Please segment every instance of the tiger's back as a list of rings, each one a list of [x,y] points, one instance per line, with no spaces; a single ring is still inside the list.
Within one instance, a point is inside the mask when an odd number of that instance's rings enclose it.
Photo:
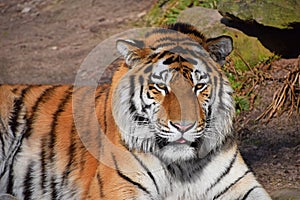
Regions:
[[[83,188],[88,187],[89,175],[97,167],[97,163],[84,147],[78,136],[72,116],[72,86],[27,86],[1,86],[0,93],[10,93],[10,97],[1,99],[2,111],[10,116],[0,117],[9,121],[1,123],[2,149],[1,155],[4,162],[1,162],[1,190],[25,199],[44,196],[53,199],[60,198],[62,193],[66,193],[65,200],[81,196],[79,188]]]
[[[226,78],[220,70],[225,58],[232,50],[230,37],[207,39],[192,26],[184,24],[176,24],[162,29],[155,29],[147,33],[143,41],[125,40],[118,41],[117,46],[125,61],[121,63],[114,75],[111,86],[103,84],[96,87],[64,85],[0,85],[0,191],[15,196],[19,199],[156,199],[270,199],[244,162],[239,152],[231,131],[234,108],[231,95],[232,91]]]

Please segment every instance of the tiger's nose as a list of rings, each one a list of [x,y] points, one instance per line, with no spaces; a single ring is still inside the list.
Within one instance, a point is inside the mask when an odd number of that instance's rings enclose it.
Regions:
[[[174,123],[170,121],[170,124],[174,127],[179,131],[183,133],[184,132],[188,131],[189,130],[194,126],[196,122],[191,123],[189,122],[180,122],[182,123],[174,122]]]

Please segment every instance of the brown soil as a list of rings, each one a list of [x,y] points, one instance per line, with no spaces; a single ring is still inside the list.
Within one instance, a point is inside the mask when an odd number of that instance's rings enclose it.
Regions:
[[[0,83],[73,83],[77,71],[83,60],[91,50],[103,40],[110,36],[131,28],[138,24],[140,19],[153,4],[153,0],[89,0],[85,1],[77,0],[68,1],[60,0],[2,0],[0,3],[0,35],[1,39],[0,62]]]
[[[300,57],[295,59],[281,59],[272,63],[271,65],[265,65],[264,73],[268,73],[271,79],[264,81],[257,85],[254,92],[257,92],[255,105],[251,112],[243,112],[236,118],[235,127],[239,141],[241,151],[245,159],[255,173],[257,177],[268,191],[270,191],[277,197],[284,188],[289,189],[295,198],[281,198],[284,199],[300,199],[300,115],[296,111],[294,106],[293,111],[290,115],[291,102],[288,97],[283,108],[277,112],[275,116],[269,120],[265,118],[258,121],[256,120],[266,109],[271,103],[275,92],[284,84],[283,81],[289,71],[298,67],[299,70]],[[300,85],[298,82],[297,95],[299,95]]]
[[[89,0],[85,1],[75,0],[71,1],[59,0],[1,0],[0,5],[0,83],[24,83],[39,84],[48,83],[52,84],[65,83],[73,83],[77,71],[83,60],[94,47],[109,36],[137,26],[142,26],[141,18],[151,6],[154,0]],[[255,118],[271,103],[273,93],[278,86],[271,81],[257,87],[258,95],[258,104],[253,111],[240,114],[236,119],[235,124],[242,154],[267,190],[276,196],[282,196],[293,193],[296,199],[300,199],[300,116],[295,113],[289,117],[285,111],[267,123],[256,122]],[[289,66],[299,61],[295,59],[277,61],[272,65],[272,69]]]

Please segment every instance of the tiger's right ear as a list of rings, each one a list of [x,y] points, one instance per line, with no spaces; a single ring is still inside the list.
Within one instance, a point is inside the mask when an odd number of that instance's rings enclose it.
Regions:
[[[125,58],[126,64],[130,67],[131,67],[135,64],[134,63],[145,57],[145,49],[143,49],[144,44],[142,41],[134,40],[117,40],[116,44],[118,52]]]

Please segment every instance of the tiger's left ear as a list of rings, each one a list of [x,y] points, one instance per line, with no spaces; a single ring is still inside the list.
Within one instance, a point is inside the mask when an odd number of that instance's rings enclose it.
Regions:
[[[143,58],[145,55],[144,50],[143,48],[144,44],[142,41],[134,40],[117,40],[116,44],[118,52],[125,58],[126,64],[130,67],[132,67],[134,64],[136,62]]]
[[[232,52],[233,48],[233,42],[231,37],[227,36],[222,36],[215,38],[211,38],[206,41],[206,48],[209,52],[212,58],[218,63],[222,66],[225,62],[225,58]]]

